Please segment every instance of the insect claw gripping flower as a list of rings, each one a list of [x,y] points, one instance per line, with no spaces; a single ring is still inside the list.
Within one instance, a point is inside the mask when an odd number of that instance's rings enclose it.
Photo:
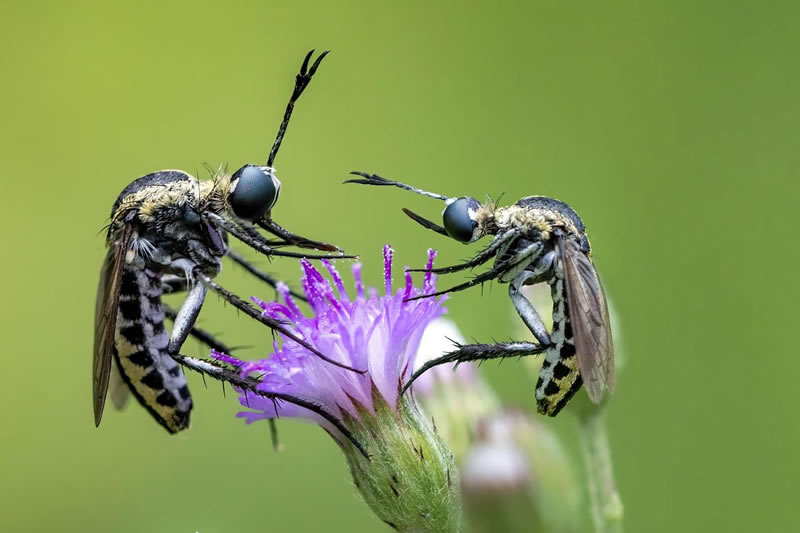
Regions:
[[[248,423],[279,418],[301,418],[316,422],[334,438],[345,454],[356,486],[368,504],[380,519],[400,531],[456,531],[459,525],[459,507],[457,475],[451,453],[422,413],[411,395],[401,396],[400,391],[410,376],[421,337],[428,324],[443,313],[443,297],[407,301],[415,296],[435,292],[435,276],[431,273],[426,273],[421,290],[414,286],[409,272],[405,271],[405,285],[394,292],[392,281],[392,248],[384,246],[384,290],[365,289],[361,276],[361,264],[352,265],[356,295],[349,295],[337,270],[327,261],[322,262],[331,281],[306,260],[301,261],[303,272],[301,284],[313,316],[305,316],[285,285],[279,285],[280,302],[265,302],[253,299],[267,317],[283,321],[289,330],[334,361],[353,368],[366,370],[363,374],[344,369],[318,357],[300,344],[285,338],[281,347],[274,341],[274,352],[269,358],[251,362],[244,362],[224,354],[213,353],[217,361],[235,366],[244,379],[257,378],[256,390],[264,394],[283,394],[309,402],[339,420],[341,424],[333,424],[319,413],[288,402],[279,402],[245,391],[239,397],[240,403],[249,409],[237,414]],[[366,457],[340,428],[344,428],[368,451]],[[435,251],[429,251],[428,269],[432,267]]]

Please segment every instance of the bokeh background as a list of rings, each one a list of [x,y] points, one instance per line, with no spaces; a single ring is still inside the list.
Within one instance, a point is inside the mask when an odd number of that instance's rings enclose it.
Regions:
[[[800,515],[795,499],[800,475],[797,383],[800,361],[796,340],[798,258],[794,220],[798,166],[800,7],[795,2],[646,1],[588,3],[273,2],[3,2],[0,6],[0,198],[3,368],[0,373],[0,531],[373,531],[382,529],[355,492],[340,451],[320,429],[287,420],[280,425],[286,451],[273,454],[266,425],[243,426],[233,397],[191,375],[196,404],[192,431],[171,438],[136,405],[121,413],[108,410],[99,431],[92,423],[90,368],[95,287],[104,251],[101,231],[117,193],[133,178],[160,168],[179,168],[206,176],[202,166],[264,161],[301,59],[310,48],[333,50],[298,106],[276,166],[284,187],[274,218],[290,229],[338,243],[363,257],[367,281],[380,280],[380,246],[390,241],[400,264],[420,265],[427,247],[439,247],[441,265],[466,257],[475,251],[420,229],[399,212],[403,205],[436,219],[442,205],[401,191],[340,185],[351,169],[371,170],[451,195],[550,195],[570,202],[588,223],[602,277],[621,317],[627,361],[609,412],[613,453],[629,531],[790,531]],[[469,338],[509,338],[517,326],[503,286],[461,293],[448,304],[452,316]],[[234,344],[251,345],[245,356],[265,355],[271,336],[210,297],[200,323]],[[483,367],[508,403],[531,406],[533,383],[510,363]],[[239,293],[271,297],[271,291],[229,267],[219,279]],[[265,268],[291,281],[300,273],[293,260],[277,260]],[[569,443],[576,437],[571,417],[550,421]],[[206,350],[191,340],[185,350],[202,356]]]

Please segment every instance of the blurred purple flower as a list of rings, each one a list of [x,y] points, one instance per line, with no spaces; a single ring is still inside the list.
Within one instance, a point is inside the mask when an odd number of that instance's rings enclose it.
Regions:
[[[258,376],[261,382],[257,389],[267,392],[288,394],[316,404],[346,423],[350,420],[358,421],[364,414],[375,415],[376,401],[382,401],[392,409],[397,409],[399,391],[412,372],[415,356],[424,330],[431,321],[443,313],[443,297],[404,301],[417,295],[435,292],[435,277],[427,272],[421,290],[414,286],[409,272],[405,272],[405,286],[394,293],[392,285],[392,264],[393,250],[388,245],[384,247],[384,295],[371,288],[366,294],[361,277],[361,263],[352,266],[355,283],[355,299],[350,297],[338,272],[328,261],[322,261],[330,276],[330,282],[307,260],[300,260],[303,270],[302,287],[314,316],[305,316],[291,296],[287,285],[279,284],[278,291],[283,302],[266,302],[253,298],[267,316],[287,322],[290,329],[332,360],[354,368],[367,370],[362,374],[344,369],[327,362],[291,340],[284,338],[282,348],[274,341],[274,352],[269,358],[251,362],[245,362],[217,352],[213,354],[216,359],[239,368],[243,376]],[[322,426],[338,440],[343,441],[341,433],[319,415],[299,406],[270,400],[244,391],[239,398],[240,403],[250,410],[237,414],[248,423],[273,418],[300,418],[312,420]],[[429,249],[428,268],[432,267],[435,251]]]

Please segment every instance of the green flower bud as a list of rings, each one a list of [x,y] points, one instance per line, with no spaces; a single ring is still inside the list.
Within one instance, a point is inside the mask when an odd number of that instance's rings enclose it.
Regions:
[[[401,396],[396,408],[392,408],[378,393],[373,396],[374,413],[364,410],[360,411],[358,420],[344,420],[357,440],[365,445],[370,455],[367,460],[351,443],[344,443],[343,448],[356,486],[374,513],[387,524],[398,531],[411,532],[457,532],[460,526],[460,502],[458,487],[458,475],[452,455],[439,435],[420,411],[410,395]]]

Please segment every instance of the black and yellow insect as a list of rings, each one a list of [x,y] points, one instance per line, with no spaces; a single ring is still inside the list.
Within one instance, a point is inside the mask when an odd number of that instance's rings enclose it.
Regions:
[[[192,399],[184,375],[172,356],[177,355],[188,335],[193,334],[220,351],[228,352],[228,348],[193,327],[209,288],[241,310],[306,347],[321,357],[327,358],[276,321],[266,317],[212,280],[221,270],[223,257],[228,257],[274,286],[277,281],[258,271],[228,247],[228,233],[268,257],[277,256],[318,258],[342,258],[342,254],[314,255],[277,249],[288,245],[339,253],[338,247],[297,236],[272,221],[271,211],[279,196],[281,184],[275,175],[272,165],[286,130],[294,104],[310,81],[327,52],[321,54],[309,68],[312,51],[305,58],[266,165],[245,165],[230,176],[220,172],[211,179],[202,181],[180,170],[163,170],[140,177],[125,187],[113,206],[107,236],[108,251],[102,267],[96,302],[93,368],[93,397],[95,424],[100,424],[114,364],[120,378],[111,392],[116,404],[122,405],[129,390],[162,426],[173,434],[189,426]],[[178,312],[170,310],[161,301],[162,293],[189,291]],[[163,322],[170,317],[174,324],[169,336]],[[259,226],[276,237],[267,239],[258,230]]]
[[[465,283],[426,297],[458,291],[492,280],[509,284],[509,295],[518,313],[539,343],[522,342],[462,345],[457,350],[427,363],[412,376],[406,386],[428,369],[439,364],[544,353],[544,359],[535,390],[538,411],[549,416],[556,416],[583,384],[591,400],[597,404],[603,399],[605,388],[612,392],[615,384],[613,343],[605,294],[592,260],[592,252],[583,221],[569,205],[556,199],[540,196],[525,197],[508,207],[480,203],[472,197],[449,197],[429,192],[372,174],[353,172],[360,177],[346,182],[380,186],[394,186],[444,201],[443,227],[404,208],[408,216],[428,229],[465,243],[471,243],[487,235],[494,236],[492,242],[471,260],[462,264],[431,270],[443,274],[470,269],[495,259],[493,267]],[[520,290],[524,286],[542,282],[550,284],[553,303],[553,328],[548,332],[535,308]]]

